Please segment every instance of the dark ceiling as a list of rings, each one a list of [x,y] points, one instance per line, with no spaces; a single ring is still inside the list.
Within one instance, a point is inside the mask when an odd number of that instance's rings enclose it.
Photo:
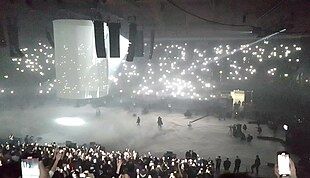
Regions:
[[[25,16],[30,14],[35,15],[46,16],[46,22],[51,24],[50,20],[61,18],[94,19],[102,19],[108,21],[118,21],[122,22],[135,21],[142,29],[155,29],[157,37],[162,38],[193,38],[208,37],[212,38],[239,37],[251,38],[256,35],[248,33],[252,30],[266,33],[267,34],[286,28],[286,37],[299,36],[308,36],[310,28],[310,1],[304,0],[206,0],[9,0],[5,1],[0,1],[1,20],[4,20],[6,16],[18,16],[19,20],[27,19],[31,24],[31,18]]]

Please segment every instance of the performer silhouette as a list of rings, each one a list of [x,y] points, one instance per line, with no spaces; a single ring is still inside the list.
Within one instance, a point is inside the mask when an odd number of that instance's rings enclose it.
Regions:
[[[139,115],[136,122],[138,127],[139,125],[140,127],[140,123],[141,121]]]
[[[161,117],[159,115],[157,122],[159,128],[162,128],[163,122]]]

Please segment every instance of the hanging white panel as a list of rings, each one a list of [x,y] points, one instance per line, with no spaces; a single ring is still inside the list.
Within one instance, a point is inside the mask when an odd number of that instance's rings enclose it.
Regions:
[[[56,82],[57,95],[59,98],[76,99],[98,98],[108,95],[108,58],[97,58],[96,53],[95,43],[94,26],[92,21],[86,20],[76,20],[64,19],[62,20],[53,20],[55,50],[55,63],[57,84]],[[106,33],[108,33],[108,29],[105,23],[104,27]],[[106,44],[108,40],[108,34],[106,34],[105,38]]]

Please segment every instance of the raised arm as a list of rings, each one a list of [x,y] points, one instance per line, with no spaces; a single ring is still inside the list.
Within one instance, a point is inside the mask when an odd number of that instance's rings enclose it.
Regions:
[[[59,161],[62,157],[62,153],[60,153],[58,152],[55,158],[55,160],[51,169],[49,173],[51,175],[52,174],[53,175],[57,168],[58,163]]]

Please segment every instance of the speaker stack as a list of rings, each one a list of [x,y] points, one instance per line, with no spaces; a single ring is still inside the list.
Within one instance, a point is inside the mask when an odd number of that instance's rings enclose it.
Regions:
[[[10,51],[10,56],[13,57],[23,57],[23,53],[20,51],[19,44],[19,36],[17,22],[17,18],[12,17],[8,17],[7,19],[8,35]]]
[[[129,28],[129,43],[128,52],[126,60],[128,62],[133,62],[133,59],[135,55],[135,49],[136,39],[137,29],[137,25],[134,23],[130,23]]]
[[[94,21],[95,40],[96,48],[96,53],[98,58],[105,58],[106,56],[105,44],[104,33],[104,22],[102,21]]]
[[[120,34],[120,29],[121,25],[118,23],[109,23],[108,25],[109,29],[109,33],[110,49],[110,57],[120,57],[120,38],[119,40]]]

